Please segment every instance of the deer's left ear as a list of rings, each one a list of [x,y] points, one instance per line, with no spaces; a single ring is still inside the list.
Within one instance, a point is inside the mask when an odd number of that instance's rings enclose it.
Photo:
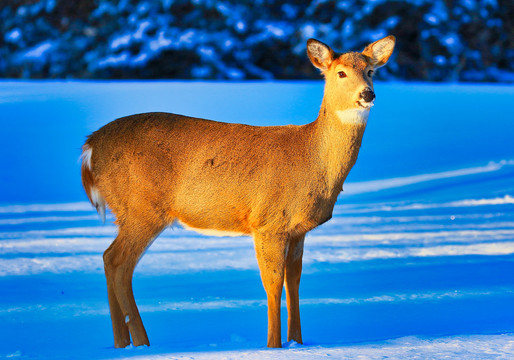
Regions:
[[[364,50],[362,54],[370,58],[370,64],[376,68],[380,67],[386,64],[391,55],[392,55],[395,44],[396,39],[392,34],[382,39],[376,41],[368,45]]]

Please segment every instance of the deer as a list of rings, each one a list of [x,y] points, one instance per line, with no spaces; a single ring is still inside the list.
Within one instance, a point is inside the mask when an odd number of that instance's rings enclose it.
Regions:
[[[143,113],[116,119],[89,135],[82,148],[82,184],[90,201],[105,222],[106,205],[115,217],[117,236],[103,255],[108,297],[115,348],[132,346],[150,345],[149,340],[133,295],[132,280],[135,267],[146,250],[164,229],[175,224],[209,235],[224,236],[252,236],[262,282],[267,298],[268,331],[267,347],[281,348],[281,298],[285,283],[288,318],[287,340],[302,344],[299,301],[299,290],[305,234],[331,219],[335,204],[344,182],[357,159],[370,110],[374,103],[373,72],[387,62],[393,51],[396,39],[390,35],[367,45],[362,52],[337,53],[321,41],[310,38],[307,42],[307,55],[314,67],[320,70],[325,79],[323,101],[316,121],[304,125],[258,126],[221,122],[168,113]]]

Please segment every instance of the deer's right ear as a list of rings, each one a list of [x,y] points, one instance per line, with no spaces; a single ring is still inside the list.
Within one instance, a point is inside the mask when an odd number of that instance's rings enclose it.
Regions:
[[[318,68],[322,71],[326,71],[329,67],[333,60],[334,53],[332,49],[327,45],[317,40],[313,39],[309,39],[307,42],[307,53],[310,60],[313,65]]]

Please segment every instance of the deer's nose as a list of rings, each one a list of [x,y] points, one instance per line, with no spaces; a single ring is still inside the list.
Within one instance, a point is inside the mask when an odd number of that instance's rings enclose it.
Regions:
[[[364,101],[369,102],[373,101],[375,99],[375,95],[374,92],[369,88],[367,88],[361,92],[360,96]]]

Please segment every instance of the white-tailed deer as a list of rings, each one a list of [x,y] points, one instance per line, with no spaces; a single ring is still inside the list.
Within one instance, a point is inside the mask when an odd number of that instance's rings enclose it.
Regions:
[[[83,147],[82,182],[90,201],[104,218],[106,203],[116,216],[118,235],[103,255],[115,347],[124,347],[130,344],[130,335],[134,346],[150,344],[135,302],[132,290],[132,278],[135,266],[145,250],[164,228],[177,222],[186,227],[210,234],[233,235],[251,235],[254,240],[257,259],[268,301],[268,347],[281,347],[281,328],[280,311],[283,286],[285,281],[288,313],[288,339],[302,343],[298,294],[305,234],[331,218],[334,205],[349,172],[356,161],[371,106],[375,98],[372,82],[373,71],[387,62],[395,46],[395,37],[388,36],[367,46],[363,52],[336,53],[322,42],[312,39],[307,42],[307,53],[314,66],[320,69],[325,78],[325,90],[320,112],[316,120],[306,125],[261,127],[218,122],[165,113],[145,113],[117,119],[90,135]]]

